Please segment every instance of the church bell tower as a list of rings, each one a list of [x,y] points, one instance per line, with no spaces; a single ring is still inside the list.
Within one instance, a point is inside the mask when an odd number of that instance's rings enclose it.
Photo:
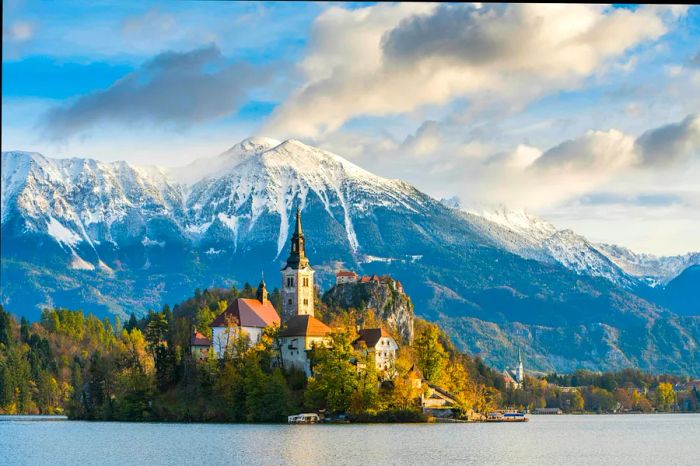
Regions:
[[[313,279],[314,271],[309,264],[309,261],[305,254],[305,245],[301,222],[300,211],[297,207],[295,229],[291,241],[291,250],[285,266],[282,270],[282,286],[281,290],[282,306],[282,319],[286,321],[296,315],[309,315],[314,316],[314,286]]]
[[[518,383],[522,383],[524,379],[524,368],[522,360],[520,348],[518,348],[518,362],[517,377],[517,381]]]

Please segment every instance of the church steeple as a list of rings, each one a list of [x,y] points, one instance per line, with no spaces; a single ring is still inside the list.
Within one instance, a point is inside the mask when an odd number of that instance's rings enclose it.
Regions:
[[[281,290],[282,306],[282,317],[285,322],[297,315],[314,315],[314,297],[315,291],[313,279],[314,272],[305,253],[305,241],[302,229],[300,209],[297,209],[295,229],[291,239],[291,250],[285,266],[282,270],[282,286]]]
[[[521,384],[524,378],[524,368],[522,360],[520,347],[518,347],[518,367],[517,371],[518,378],[517,382]]]
[[[266,285],[264,281],[264,278],[262,278],[260,283],[256,292],[256,297],[261,303],[265,304],[268,300],[268,292],[266,288]]]
[[[289,267],[293,269],[297,269],[306,267],[310,264],[305,254],[304,235],[302,230],[300,210],[301,209],[297,208],[296,215],[296,223],[294,232],[291,239],[291,251],[287,261],[286,267]]]

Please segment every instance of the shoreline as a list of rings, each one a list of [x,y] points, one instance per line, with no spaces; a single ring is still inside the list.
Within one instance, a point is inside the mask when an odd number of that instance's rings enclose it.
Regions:
[[[377,425],[382,424],[386,425],[435,424],[517,424],[523,421],[497,421],[454,419],[442,419],[438,418],[431,420],[407,422],[368,421],[328,422],[320,422],[309,424],[289,424],[285,422],[229,422],[207,421],[145,420],[101,420],[74,418],[64,415],[18,414],[0,414],[0,422],[24,421],[29,422],[50,422],[54,421],[69,422],[73,421],[95,423],[119,423],[142,424],[179,424],[186,425],[190,424],[217,425],[283,425],[287,426],[300,425]],[[572,416],[576,417],[593,416],[667,415],[696,415],[700,412],[655,412],[651,413],[635,412],[628,412],[624,413],[572,413],[527,415],[537,417],[551,417]]]

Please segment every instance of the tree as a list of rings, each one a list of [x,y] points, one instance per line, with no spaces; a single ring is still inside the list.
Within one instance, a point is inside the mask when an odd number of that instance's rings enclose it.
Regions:
[[[312,358],[314,362],[314,376],[309,382],[306,394],[307,405],[312,409],[325,408],[332,412],[346,412],[350,405],[352,393],[355,389],[357,381],[356,376],[356,368],[350,361],[353,356],[353,351],[348,334],[344,332],[335,332],[330,335],[331,343],[328,347],[324,346],[316,347],[312,350]]]
[[[127,323],[124,327],[124,329],[128,332],[136,328],[138,328],[138,321],[134,313],[131,313],[129,319]]]
[[[375,414],[379,406],[379,378],[374,353],[366,350],[358,352],[357,363],[357,372],[356,377],[357,381],[355,391],[352,393],[349,411],[355,414]]]
[[[149,322],[146,327],[146,332],[145,336],[148,343],[148,349],[150,350],[155,362],[156,376],[156,383],[159,389],[163,390],[173,383],[175,375],[175,355],[166,340],[169,327],[167,319],[163,313],[155,313],[150,316]]]
[[[12,340],[12,336],[11,322],[10,313],[5,311],[2,305],[0,305],[0,349],[3,345],[8,348]]]
[[[29,339],[29,327],[28,322],[24,316],[21,318],[20,333],[21,341],[26,343]]]
[[[289,413],[289,407],[290,401],[289,392],[284,375],[280,368],[276,368],[268,379],[263,400],[263,409],[258,417],[259,421],[272,422],[283,420]]]
[[[427,324],[415,341],[415,349],[417,353],[418,361],[418,366],[426,379],[432,382],[437,382],[442,374],[448,359],[448,356],[442,344],[439,340],[440,336],[440,332],[437,326],[433,324]]]
[[[649,400],[645,396],[635,389],[632,393],[632,401],[633,409],[644,412],[648,412],[652,410],[652,406]]]
[[[675,403],[675,393],[672,384],[667,382],[663,382],[658,385],[656,392],[656,405],[658,409],[666,411],[670,410]]]
[[[584,409],[584,399],[579,390],[574,390],[571,394],[571,410],[574,412],[582,412]]]

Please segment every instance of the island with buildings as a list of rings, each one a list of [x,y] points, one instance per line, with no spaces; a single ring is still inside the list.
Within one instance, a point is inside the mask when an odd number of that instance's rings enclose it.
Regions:
[[[469,422],[519,422],[527,419],[522,414],[662,412],[694,412],[700,407],[700,382],[686,376],[649,374],[633,368],[600,373],[581,369],[569,374],[527,372],[527,349],[512,345],[514,367],[493,369],[476,356],[460,352],[439,325],[416,317],[403,283],[388,275],[360,275],[350,270],[336,269],[334,285],[322,292],[317,285],[302,226],[301,212],[297,210],[288,256],[281,269],[281,286],[270,291],[262,278],[257,287],[196,289],[193,297],[138,318],[133,313],[127,322],[98,318],[80,311],[57,308],[45,309],[36,323],[17,318],[0,307],[0,414],[67,414],[70,419],[197,422]]]

